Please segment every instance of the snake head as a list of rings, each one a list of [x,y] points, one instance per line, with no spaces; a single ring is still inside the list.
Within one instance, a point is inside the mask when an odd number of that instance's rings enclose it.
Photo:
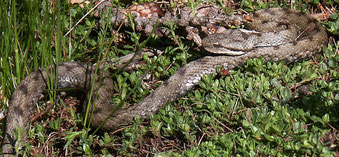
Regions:
[[[206,50],[214,54],[235,55],[242,55],[253,49],[257,43],[260,36],[260,32],[244,30],[245,29],[230,29],[220,33],[213,34],[208,36],[202,40],[202,44],[205,49]]]

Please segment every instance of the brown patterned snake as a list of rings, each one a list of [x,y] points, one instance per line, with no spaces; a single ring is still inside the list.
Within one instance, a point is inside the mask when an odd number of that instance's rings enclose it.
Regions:
[[[203,40],[203,45],[209,52],[218,53],[235,54],[238,56],[207,56],[191,62],[180,69],[163,84],[141,102],[132,106],[127,109],[118,110],[102,127],[106,130],[115,130],[120,127],[130,124],[135,116],[139,116],[140,118],[147,119],[151,113],[155,113],[167,103],[175,100],[192,89],[202,77],[202,75],[215,74],[217,65],[225,68],[230,69],[243,65],[249,59],[261,57],[267,61],[284,61],[288,63],[305,58],[309,57],[320,51],[321,47],[327,43],[328,38],[325,30],[318,21],[311,16],[298,11],[287,9],[275,8],[271,9],[261,10],[253,13],[252,22],[248,23],[247,27],[253,31],[237,30],[230,30],[223,34],[217,34],[209,36]],[[13,95],[9,109],[7,119],[7,128],[3,148],[3,153],[12,153],[17,139],[15,135],[16,126],[20,128],[28,128],[30,121],[30,117],[33,113],[33,107],[41,94],[46,87],[46,70],[44,69],[32,73],[25,78],[18,86]],[[94,67],[90,65],[74,62],[59,63],[58,72],[58,82],[59,88],[75,87],[88,91],[91,89],[91,84],[94,77]],[[102,86],[96,81],[94,89],[98,92],[98,97],[96,102],[92,124],[97,127],[102,123],[106,116],[110,114],[114,107],[111,103],[111,97],[113,93],[113,82],[110,76],[109,72],[103,72]],[[25,140],[25,132],[21,140]],[[50,68],[54,69],[54,65]]]

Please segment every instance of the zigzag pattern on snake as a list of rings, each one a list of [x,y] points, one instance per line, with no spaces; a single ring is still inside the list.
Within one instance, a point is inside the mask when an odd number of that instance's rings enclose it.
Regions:
[[[255,11],[252,16],[253,20],[246,26],[253,31],[235,30],[231,30],[223,34],[212,35],[203,40],[203,45],[205,49],[213,53],[224,53],[231,54],[235,52],[239,56],[218,55],[220,56],[207,56],[191,62],[180,69],[163,84],[141,102],[126,109],[119,110],[112,116],[108,120],[102,127],[106,130],[115,130],[122,126],[129,125],[135,116],[139,116],[140,118],[147,119],[151,113],[155,113],[167,103],[175,100],[189,91],[196,85],[203,75],[215,74],[217,65],[225,68],[230,69],[243,65],[249,59],[261,57],[266,61],[284,61],[288,63],[309,57],[320,51],[322,46],[328,42],[326,31],[319,22],[309,15],[298,11],[288,9],[276,8]],[[94,110],[92,124],[94,127],[100,125],[106,117],[114,109],[114,105],[110,102],[113,92],[113,82],[108,71],[100,71],[103,75],[101,86],[98,81],[94,76],[95,67],[91,65],[74,62],[59,63],[58,70],[58,88],[78,88],[90,92],[92,80],[95,79],[95,85],[94,90],[98,92],[98,96]],[[3,148],[3,153],[13,153],[13,147],[17,141],[15,134],[16,126],[20,128],[28,128],[33,111],[34,105],[43,91],[46,87],[47,78],[46,69],[41,69],[30,74],[20,83],[13,94],[10,105],[7,118],[7,128]],[[55,75],[55,66],[50,67]],[[235,34],[231,41],[229,36]],[[23,140],[25,140],[26,131],[23,136]]]

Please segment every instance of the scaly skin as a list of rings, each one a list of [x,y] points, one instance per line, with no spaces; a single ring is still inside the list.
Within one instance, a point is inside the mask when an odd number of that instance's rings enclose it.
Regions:
[[[260,32],[275,32],[277,28],[279,32],[267,36],[269,42],[269,37],[276,38],[280,31],[293,30],[290,32],[299,33],[291,35],[297,38],[289,39],[285,43],[272,46],[256,46],[246,51],[245,55],[235,56],[207,56],[189,63],[180,69],[163,84],[141,102],[123,110],[119,110],[104,124],[103,129],[112,131],[126,125],[130,124],[135,116],[145,119],[149,118],[149,114],[154,114],[168,102],[173,101],[190,91],[197,83],[203,75],[215,74],[217,65],[225,68],[230,69],[243,65],[249,59],[261,57],[266,61],[278,62],[283,60],[287,63],[310,57],[321,50],[322,46],[328,42],[328,38],[325,29],[311,16],[294,10],[277,8],[256,11],[253,15],[253,22],[248,24],[248,28]],[[30,117],[33,113],[33,107],[36,101],[46,87],[46,68],[32,73],[25,78],[18,86],[12,97],[7,118],[7,128],[3,148],[4,154],[10,154],[14,153],[12,148],[17,140],[15,132],[16,126],[20,128],[28,128],[30,121]],[[58,75],[59,88],[74,87],[82,89],[89,92],[91,88],[91,83],[94,77],[93,67],[89,65],[73,62],[59,64]],[[110,99],[113,93],[113,82],[109,76],[109,72],[103,72],[102,86],[96,81],[94,90],[99,90],[93,117],[92,126],[98,126],[110,114],[114,107]],[[224,44],[216,45],[214,44],[216,36],[211,35],[203,44],[209,52],[219,53],[215,48]],[[240,33],[245,41],[249,38],[249,35]],[[27,132],[25,130],[21,140],[25,140]],[[227,41],[217,39],[221,43]],[[54,69],[54,66],[49,67]]]

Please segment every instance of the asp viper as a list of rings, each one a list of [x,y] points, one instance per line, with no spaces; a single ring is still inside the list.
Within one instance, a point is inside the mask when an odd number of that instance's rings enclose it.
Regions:
[[[249,59],[261,57],[268,62],[275,62],[284,61],[288,63],[298,60],[310,57],[321,50],[322,46],[328,42],[327,33],[321,24],[311,16],[302,12],[289,9],[277,8],[271,8],[257,11],[252,14],[252,21],[246,24],[250,31],[236,29],[228,30],[223,33],[211,35],[203,40],[203,45],[207,51],[214,53],[228,54],[229,55],[207,56],[191,62],[180,69],[163,84],[141,102],[126,109],[120,109],[111,116],[101,128],[112,131],[117,129],[122,126],[129,125],[136,116],[145,119],[149,118],[149,115],[155,113],[167,103],[175,100],[189,91],[196,85],[203,75],[216,74],[216,66],[222,66],[227,69],[231,69],[241,66]],[[33,113],[34,105],[47,85],[47,70],[44,68],[28,75],[17,87],[12,97],[8,111],[7,122],[7,127],[3,145],[3,153],[6,155],[15,153],[13,147],[22,145],[23,144],[15,145],[17,141],[16,133],[16,127],[26,129],[21,137],[21,141],[26,140],[27,129],[30,124],[30,117]],[[94,78],[95,79],[94,90],[99,92],[93,114],[92,124],[94,127],[99,126],[115,107],[111,102],[111,98],[113,93],[113,82],[108,71],[98,71],[104,74],[100,85],[99,80],[95,78],[95,66],[76,62],[66,62],[58,65],[58,77],[53,76],[58,79],[58,88],[78,88],[89,92]],[[55,75],[55,66],[46,67],[52,70]]]

